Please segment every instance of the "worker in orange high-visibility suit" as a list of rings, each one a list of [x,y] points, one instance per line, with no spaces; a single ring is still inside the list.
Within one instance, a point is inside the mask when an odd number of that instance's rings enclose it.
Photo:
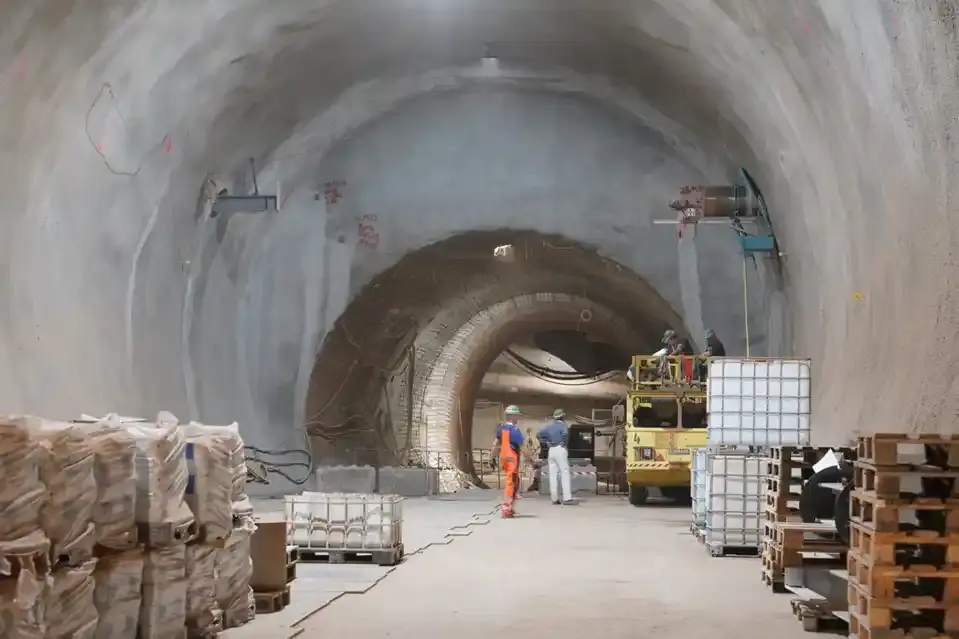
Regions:
[[[513,517],[515,503],[520,487],[520,477],[519,473],[520,455],[525,438],[522,432],[517,425],[521,412],[518,406],[510,405],[505,410],[505,422],[498,427],[496,433],[496,442],[499,448],[501,469],[507,479],[501,513],[504,518]]]

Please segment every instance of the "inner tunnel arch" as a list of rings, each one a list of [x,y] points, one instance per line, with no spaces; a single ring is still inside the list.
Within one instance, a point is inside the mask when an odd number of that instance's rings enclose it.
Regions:
[[[305,426],[313,438],[318,463],[401,464],[420,463],[464,470],[469,461],[470,410],[489,365],[511,343],[541,329],[580,329],[626,354],[658,348],[659,337],[667,327],[687,334],[683,321],[654,286],[639,275],[580,242],[563,237],[526,230],[500,229],[462,233],[411,252],[372,280],[351,302],[331,328],[319,347],[305,400]],[[512,260],[494,258],[494,246],[512,245]],[[584,309],[590,321],[583,326]]]

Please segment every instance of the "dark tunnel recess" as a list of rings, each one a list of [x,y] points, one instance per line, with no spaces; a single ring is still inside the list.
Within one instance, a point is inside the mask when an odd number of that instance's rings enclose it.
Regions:
[[[671,326],[685,333],[681,319],[647,281],[589,248],[562,238],[529,231],[501,230],[460,234],[415,251],[378,276],[355,297],[327,335],[317,355],[306,400],[306,426],[313,439],[316,456],[320,464],[426,465],[457,473],[471,469],[470,448],[473,406],[485,374],[498,355],[515,342],[527,340],[587,373],[625,367],[629,354],[656,351],[662,331]],[[511,246],[510,259],[498,259],[494,247]]]

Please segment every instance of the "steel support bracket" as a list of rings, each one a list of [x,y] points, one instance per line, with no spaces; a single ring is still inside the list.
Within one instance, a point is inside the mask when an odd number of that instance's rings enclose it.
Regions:
[[[254,195],[242,196],[224,195],[217,198],[212,208],[211,217],[224,216],[239,213],[250,213],[273,212],[277,211],[277,197],[274,195]]]

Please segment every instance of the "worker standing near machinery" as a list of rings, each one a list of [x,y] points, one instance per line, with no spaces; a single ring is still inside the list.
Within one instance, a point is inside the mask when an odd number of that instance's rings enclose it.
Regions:
[[[521,412],[518,406],[510,405],[505,410],[505,422],[498,427],[496,433],[496,441],[499,447],[500,455],[500,467],[506,478],[506,484],[503,503],[501,507],[501,514],[505,519],[514,516],[514,507],[520,485],[519,467],[521,452],[525,437],[517,425]]]
[[[538,439],[549,447],[548,456],[549,481],[551,498],[554,505],[572,503],[570,467],[567,447],[569,434],[568,428],[565,423],[565,411],[561,409],[556,409],[553,414],[553,421],[542,428],[537,435]],[[560,484],[562,489],[562,501],[560,497]]]
[[[724,346],[717,336],[714,330],[708,328],[705,332],[706,348],[703,354],[703,357],[726,357],[726,351]]]
[[[714,357],[726,357],[726,352],[725,347],[716,334],[712,329],[707,329],[705,332],[706,348],[701,356],[703,361],[700,364],[700,376],[703,381],[707,380],[708,372],[708,359]]]

